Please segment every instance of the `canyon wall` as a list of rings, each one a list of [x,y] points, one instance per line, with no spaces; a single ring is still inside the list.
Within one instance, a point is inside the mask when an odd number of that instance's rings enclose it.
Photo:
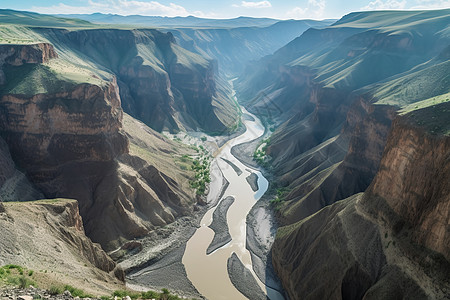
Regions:
[[[79,59],[84,58],[92,64],[92,59],[74,50],[67,49],[74,38],[64,44],[62,40],[67,31],[42,29],[53,42],[58,38],[60,43],[50,44],[10,45],[2,48],[4,82],[0,87],[0,126],[2,157],[1,163],[7,167],[2,170],[1,196],[3,201],[31,200],[60,197],[78,200],[87,236],[107,250],[113,250],[130,240],[143,236],[158,227],[173,222],[179,217],[192,214],[197,201],[194,190],[188,184],[193,175],[188,166],[183,166],[176,160],[184,155],[192,155],[194,150],[164,138],[143,124],[128,116],[124,123],[119,86],[114,73],[106,72],[103,65],[114,66],[114,57],[102,56],[104,65],[98,63],[95,68]],[[192,69],[174,63],[174,74],[186,73],[189,80],[179,79],[188,85],[182,91],[188,96],[212,102],[210,97],[194,95],[205,93],[210,96],[214,80],[212,71],[205,75],[211,83],[205,86],[203,81],[194,79],[195,64],[191,65]],[[192,113],[200,106],[205,110],[209,110],[207,104],[192,104]],[[150,86],[141,86],[136,91],[152,91]],[[190,58],[185,58],[184,63],[191,64]],[[143,77],[150,83],[152,78],[147,78],[144,72]],[[207,117],[205,112],[195,116]],[[165,38],[171,36],[155,32]],[[86,37],[86,31],[77,34]],[[88,32],[94,36],[102,33]],[[116,53],[116,58],[122,57]]]
[[[314,299],[318,297],[333,299],[392,299],[400,297],[407,298],[442,299],[446,294],[450,285],[448,278],[449,254],[448,206],[450,202],[448,189],[450,141],[448,136],[431,134],[420,127],[414,126],[409,117],[396,117],[389,136],[378,173],[366,192],[338,202],[321,210],[310,217],[279,230],[273,250],[273,263],[291,299]]]

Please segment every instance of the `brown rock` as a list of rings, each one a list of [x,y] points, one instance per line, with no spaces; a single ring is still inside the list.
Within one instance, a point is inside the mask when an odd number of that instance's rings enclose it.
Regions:
[[[19,66],[26,63],[44,63],[48,61],[53,58],[57,58],[58,56],[52,44],[46,43],[36,43],[38,44],[20,45],[0,45],[0,61],[10,65]]]
[[[412,126],[407,117],[400,117],[394,122],[391,134],[387,143],[379,171],[367,192],[367,202],[372,195],[382,197],[397,216],[395,219],[384,215],[380,211],[379,216],[384,216],[397,233],[404,228],[410,228],[412,235],[412,241],[418,244],[442,254],[446,259],[450,261],[450,231],[448,225],[450,214],[450,165],[449,161],[450,147],[450,137],[441,135],[431,135],[422,129]]]

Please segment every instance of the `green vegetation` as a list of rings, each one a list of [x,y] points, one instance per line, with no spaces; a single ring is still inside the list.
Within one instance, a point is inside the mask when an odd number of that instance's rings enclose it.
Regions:
[[[269,168],[268,157],[266,153],[267,147],[270,142],[270,139],[268,138],[266,139],[264,139],[261,144],[255,151],[253,155],[253,159],[261,166],[265,168]]]
[[[21,288],[25,288],[31,285],[35,286],[35,282],[31,278],[34,272],[34,271],[30,270],[26,270],[26,269],[20,266],[12,264],[11,264],[0,267],[0,285],[12,285]],[[27,273],[29,275],[23,275]]]
[[[169,300],[178,300],[183,299],[177,295],[171,294],[169,290],[165,288],[164,287],[160,293],[159,293],[155,291],[140,292],[133,292],[121,290],[115,290],[110,299],[114,298],[116,296],[119,298],[123,298],[127,296],[134,300],[139,299],[148,299]]]
[[[85,293],[83,290],[75,288],[69,285],[65,285],[64,287],[64,291],[66,290],[70,292],[73,297],[88,298],[93,298],[93,296]]]
[[[78,19],[64,18],[30,12],[22,11],[18,11],[7,9],[0,9],[0,24],[4,23],[41,27],[45,27],[76,28],[93,28],[99,26],[83,20]]]
[[[52,285],[48,290],[49,294],[51,295],[55,295],[62,294],[63,292],[63,290],[61,286]]]
[[[195,179],[190,182],[190,186],[194,189],[196,189],[196,195],[204,195],[206,191],[206,184],[210,182],[210,157],[207,151],[204,147],[200,145],[196,152],[199,152],[199,156],[192,160],[191,168],[195,173]]]
[[[11,264],[0,267],[0,286],[6,285],[10,285],[24,289],[31,285],[36,287],[36,283],[30,278],[37,273],[36,272],[14,264]],[[140,299],[176,300],[182,299],[181,297],[171,294],[169,290],[164,288],[159,292],[153,291],[139,292],[120,290],[114,291],[111,296],[102,296],[101,300],[112,300],[116,295],[119,299],[128,296],[133,300]],[[46,289],[50,295],[59,295],[64,293],[65,291],[69,291],[73,297],[86,298],[95,298],[94,296],[86,293],[81,289],[76,288],[70,285],[52,284]]]
[[[273,208],[277,211],[281,208],[281,205],[283,201],[284,201],[286,196],[290,191],[291,190],[287,187],[276,188],[276,195],[274,199],[270,200],[270,203]]]
[[[417,125],[425,129],[432,134],[437,134],[450,135],[450,124],[448,120],[450,113],[450,93],[445,93],[445,94],[414,103],[403,108],[400,112],[401,115],[405,115]]]

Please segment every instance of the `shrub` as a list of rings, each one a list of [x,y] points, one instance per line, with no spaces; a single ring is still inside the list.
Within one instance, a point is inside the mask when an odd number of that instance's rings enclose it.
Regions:
[[[19,278],[14,276],[11,276],[7,278],[7,282],[11,285],[18,286],[19,284]]]
[[[23,289],[31,285],[33,285],[34,287],[35,283],[34,282],[22,275],[18,279],[19,283],[19,287]]]
[[[66,290],[70,292],[73,297],[87,298],[85,292],[83,290],[75,288],[69,285],[65,285],[64,288],[64,290]]]
[[[152,291],[148,291],[146,292],[142,292],[141,295],[142,299],[154,299],[159,298],[159,293]]]
[[[15,269],[19,272],[20,275],[23,275],[23,268],[20,266],[12,264],[10,264],[3,267],[8,270]]]
[[[54,285],[52,285],[48,291],[50,295],[55,295],[62,294],[63,292],[62,287]]]

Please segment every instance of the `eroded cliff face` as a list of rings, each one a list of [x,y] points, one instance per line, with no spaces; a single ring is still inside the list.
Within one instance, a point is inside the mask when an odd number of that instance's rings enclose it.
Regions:
[[[57,53],[52,45],[48,43],[36,43],[38,44],[24,45],[0,45],[0,62],[16,66],[22,65],[25,63],[44,63],[50,60],[50,59],[58,57]]]
[[[1,100],[2,112],[0,116],[0,125],[2,133],[9,145],[15,159],[19,161],[22,168],[32,165],[44,165],[48,168],[52,166],[63,164],[72,161],[87,159],[98,161],[109,161],[127,151],[127,141],[121,131],[122,112],[116,83],[113,81],[104,87],[88,84],[78,84],[71,90],[53,94],[39,94],[31,96],[8,94],[2,96]]]
[[[279,230],[273,249],[273,263],[291,299],[314,299],[318,298],[339,299],[395,299],[399,297],[407,298],[442,299],[448,293],[450,282],[448,278],[449,260],[449,252],[448,207],[450,202],[448,189],[450,140],[446,135],[430,133],[412,122],[412,115],[396,117],[389,135],[378,172],[370,186],[365,193],[356,195],[326,207],[310,217]]]
[[[412,242],[443,255],[448,262],[450,258],[450,230],[449,226],[450,210],[450,186],[449,182],[450,174],[450,137],[443,135],[433,135],[418,127],[414,126],[407,116],[395,120],[390,137],[386,145],[384,156],[379,171],[365,195],[365,202],[370,205],[371,198],[382,198],[394,214],[372,211],[379,218],[383,218],[396,235],[407,231]]]
[[[75,66],[63,61],[37,59],[31,54],[22,54],[21,58],[31,57],[28,61],[21,60],[22,65],[4,64],[6,81],[0,87],[1,93],[0,104],[1,164],[6,167],[1,171],[0,193],[3,201],[19,201],[58,197],[77,199],[87,235],[108,250],[113,250],[129,240],[146,235],[157,227],[173,222],[178,217],[192,214],[196,203],[194,192],[189,186],[191,171],[183,170],[175,164],[174,157],[180,157],[193,151],[165,140],[145,125],[127,116],[127,128],[123,128],[124,121],[118,85],[114,76],[106,76],[101,80],[92,72],[79,71],[83,66]],[[29,45],[19,52],[36,51],[36,45]],[[29,89],[17,88],[28,85],[37,86],[42,85],[42,89]],[[67,67],[69,73],[54,67],[59,63]],[[21,69],[43,71],[32,73],[21,73]],[[50,45],[45,47],[50,54],[55,51]],[[89,256],[94,249],[86,248],[85,255]],[[49,54],[41,54],[42,57],[56,57]],[[67,53],[63,53],[61,60],[66,59]]]
[[[70,32],[62,30],[40,30],[39,32],[56,44],[67,46],[78,51],[89,60],[107,69],[117,77],[123,107],[126,112],[158,131],[165,130],[176,132],[183,129],[204,130],[210,132],[228,132],[237,122],[237,110],[231,100],[220,93],[215,84],[217,68],[213,62],[205,59],[197,54],[188,51],[177,45],[171,33],[163,33],[156,30],[83,30]],[[222,106],[220,110],[216,109],[215,100]],[[228,113],[233,111],[234,117]]]
[[[112,291],[123,284],[124,276],[123,272],[102,249],[99,244],[95,244],[85,235],[82,218],[79,213],[77,200],[53,199],[30,202],[6,202],[2,204],[3,210],[0,210],[0,221],[3,231],[0,243],[0,264],[19,264],[36,270],[46,270],[50,280],[63,284],[72,284],[94,293],[105,293],[105,291]],[[93,284],[86,286],[84,279],[89,280]]]

